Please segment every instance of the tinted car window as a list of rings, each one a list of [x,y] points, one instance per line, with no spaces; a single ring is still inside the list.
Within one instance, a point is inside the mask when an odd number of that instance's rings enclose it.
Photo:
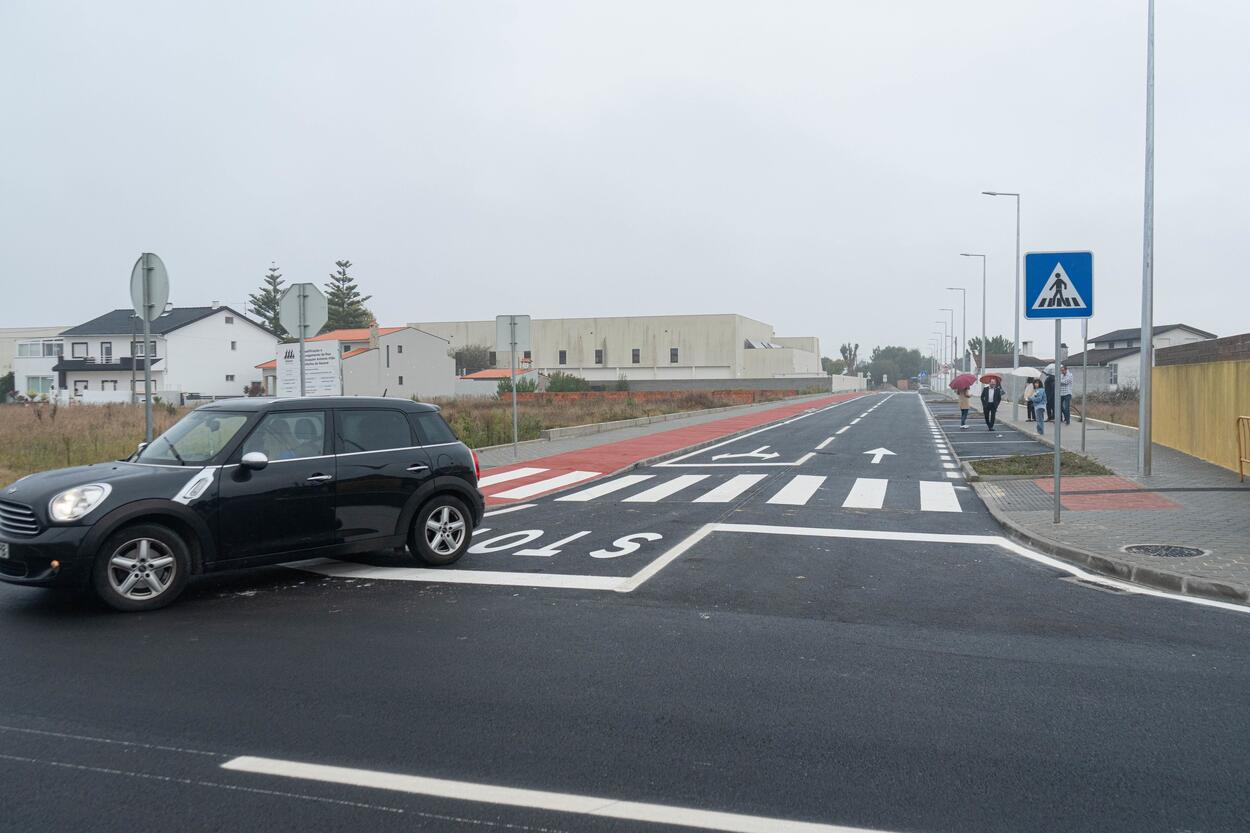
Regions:
[[[440,414],[436,412],[427,412],[413,415],[418,437],[422,445],[430,445],[444,443],[456,442],[457,438]]]
[[[271,413],[265,416],[243,444],[241,453],[258,452],[264,453],[270,460],[287,460],[318,456],[325,453],[325,414],[321,411]]]
[[[186,416],[148,445],[136,458],[138,462],[168,464],[187,463],[203,463],[217,455],[247,421],[247,414],[206,411],[196,411]]]
[[[336,414],[336,429],[338,436],[338,453],[350,453],[411,447],[413,443],[410,427],[404,415],[398,411],[382,410],[338,410]]]

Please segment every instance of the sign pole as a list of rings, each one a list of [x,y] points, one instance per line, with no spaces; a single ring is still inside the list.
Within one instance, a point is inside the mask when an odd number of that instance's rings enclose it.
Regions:
[[[150,274],[153,268],[150,264],[150,255],[144,252],[142,270],[144,359],[145,403],[145,441],[150,444],[153,439],[153,424],[151,378],[151,340],[150,324],[152,304],[151,299],[151,285]]]
[[[513,436],[514,459],[519,459],[518,444],[517,390],[516,383],[516,351],[517,347],[516,326],[516,316],[510,316],[510,360]]]
[[[1062,319],[1055,318],[1055,363],[1054,368],[1055,374],[1054,383],[1056,412],[1054,422],[1054,482],[1053,486],[1054,498],[1054,523],[1060,523],[1061,513],[1061,470],[1062,454],[1061,437],[1062,415],[1060,405],[1059,375],[1060,363]]]
[[[1153,248],[1154,226],[1154,168],[1155,8],[1154,0],[1149,0],[1146,97],[1146,128],[1142,288],[1142,305],[1140,347],[1139,392],[1138,471],[1140,476],[1150,476],[1152,467],[1152,379],[1153,357]]]
[[[1086,450],[1087,396],[1088,392],[1088,319],[1082,319],[1083,359],[1083,378],[1081,408],[1081,450],[1083,454]]]
[[[306,321],[306,303],[307,295],[302,285],[299,290],[298,302],[299,318],[299,365],[300,397],[306,396],[305,365],[305,357]]]

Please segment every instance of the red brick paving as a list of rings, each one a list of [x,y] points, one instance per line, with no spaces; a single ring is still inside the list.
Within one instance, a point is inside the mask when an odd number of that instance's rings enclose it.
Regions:
[[[1061,503],[1063,508],[1075,511],[1175,509],[1181,508],[1179,504],[1157,493],[1146,490],[1140,484],[1119,476],[1080,476],[1063,478],[1061,489]],[[1035,479],[1036,484],[1049,494],[1053,494],[1053,478]],[[1107,490],[1129,490],[1133,491],[1108,494],[1085,494]]]

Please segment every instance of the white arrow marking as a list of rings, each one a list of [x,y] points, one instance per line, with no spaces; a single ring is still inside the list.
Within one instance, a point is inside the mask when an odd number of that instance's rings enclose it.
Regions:
[[[750,458],[763,460],[767,460],[779,457],[781,455],[776,452],[765,452],[770,446],[766,445],[758,448],[755,451],[743,453],[729,453],[712,456],[712,460],[730,459],[739,458]]]
[[[896,456],[894,452],[880,446],[879,448],[863,452],[865,454],[873,455],[872,464],[879,464],[884,456]]]

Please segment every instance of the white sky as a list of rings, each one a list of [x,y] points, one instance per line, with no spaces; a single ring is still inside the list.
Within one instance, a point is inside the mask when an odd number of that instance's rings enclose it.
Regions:
[[[923,347],[958,283],[969,287],[970,336],[980,332],[980,262],[957,256],[968,249],[989,254],[990,333],[1011,333],[1014,217],[1012,200],[979,196],[981,189],[1023,191],[1023,249],[1094,249],[1097,296],[1091,334],[1140,323],[1146,0],[710,2],[235,2],[203,4],[6,0],[0,4],[0,114],[0,244],[7,256],[0,326],[77,323],[128,302],[129,269],[141,250],[160,253],[169,269],[176,304],[241,303],[275,259],[288,280],[324,281],[336,259],[349,257],[381,323],[490,317],[512,311],[537,317],[736,312],[772,323],[780,335],[818,335],[827,356],[843,341]],[[1250,282],[1238,270],[1250,215],[1250,2],[1158,0],[1156,322],[1184,321],[1223,335],[1250,330]],[[1022,336],[1049,345],[1051,326],[1026,323]]]

